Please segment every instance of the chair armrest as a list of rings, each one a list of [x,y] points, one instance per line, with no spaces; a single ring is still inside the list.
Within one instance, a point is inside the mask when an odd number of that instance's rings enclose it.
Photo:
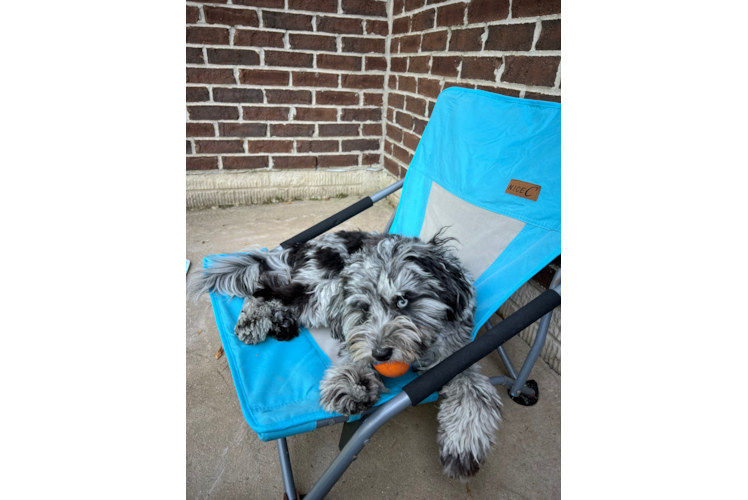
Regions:
[[[283,249],[287,249],[298,243],[303,243],[320,235],[374,205],[371,198],[367,196],[354,204],[335,214],[280,244]]]
[[[303,243],[316,237],[333,228],[361,212],[371,207],[374,203],[400,189],[405,181],[401,180],[374,194],[364,198],[352,205],[337,213],[297,235],[281,243],[280,247],[287,249],[299,243]]]

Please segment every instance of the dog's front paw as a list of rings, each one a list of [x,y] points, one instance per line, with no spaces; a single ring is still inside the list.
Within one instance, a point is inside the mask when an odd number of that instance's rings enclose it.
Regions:
[[[320,404],[326,412],[335,412],[345,415],[357,414],[373,406],[379,400],[380,394],[384,386],[380,378],[370,366],[346,365],[331,367],[326,373],[320,385],[321,394]]]
[[[268,334],[279,341],[287,341],[291,340],[299,335],[299,322],[292,312],[280,306],[273,307],[273,308],[271,323],[271,328]],[[277,301],[270,301],[272,303]]]

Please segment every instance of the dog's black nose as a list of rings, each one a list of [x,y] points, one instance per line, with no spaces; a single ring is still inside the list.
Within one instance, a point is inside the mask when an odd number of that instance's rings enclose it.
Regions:
[[[380,361],[385,361],[389,360],[392,355],[393,349],[389,348],[384,349],[377,349],[372,351],[372,356],[375,360]]]

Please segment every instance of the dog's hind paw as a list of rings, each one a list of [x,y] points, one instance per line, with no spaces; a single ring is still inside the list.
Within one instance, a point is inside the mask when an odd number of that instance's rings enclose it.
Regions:
[[[279,341],[287,341],[291,340],[299,335],[299,320],[291,313],[293,312],[281,307],[279,308],[274,308],[271,320],[271,328],[268,334],[272,337]]]
[[[297,319],[277,300],[266,301],[260,298],[250,297],[245,300],[234,331],[238,338],[247,345],[255,345],[265,340],[268,335],[282,341],[290,340],[299,335],[299,324]]]
[[[345,415],[352,415],[360,413],[373,406],[379,400],[380,394],[384,386],[380,378],[370,366],[348,365],[339,365],[328,369],[320,385],[320,404],[325,411],[339,413]]]
[[[444,474],[451,478],[467,479],[477,473],[496,441],[495,433],[501,420],[501,400],[488,378],[479,373],[477,365],[474,365],[444,386],[440,392],[441,400],[438,416],[439,426],[437,438],[440,450],[440,456]]]

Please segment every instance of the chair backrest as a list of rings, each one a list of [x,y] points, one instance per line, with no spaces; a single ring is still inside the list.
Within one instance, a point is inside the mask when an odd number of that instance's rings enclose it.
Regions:
[[[513,292],[561,253],[561,178],[560,155],[561,115],[560,104],[507,97],[483,91],[453,87],[441,93],[406,175],[402,195],[390,232],[429,239],[442,228],[447,228],[443,234],[458,239],[452,243],[466,268],[473,274],[478,295],[475,332]]]

